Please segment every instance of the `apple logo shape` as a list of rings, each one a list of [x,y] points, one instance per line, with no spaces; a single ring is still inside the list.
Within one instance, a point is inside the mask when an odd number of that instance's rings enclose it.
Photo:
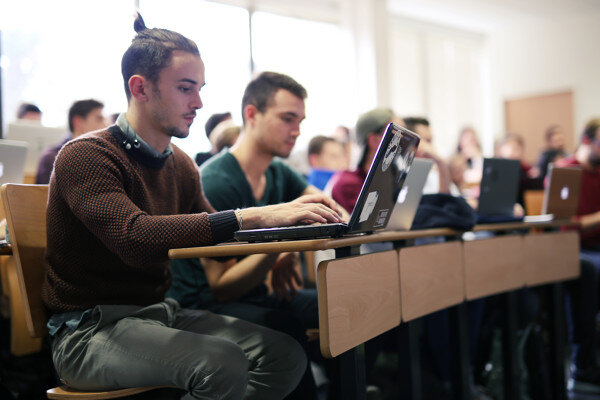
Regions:
[[[398,202],[400,203],[404,203],[404,200],[405,202],[407,196],[408,188],[406,185],[404,185],[401,190],[398,197]]]
[[[562,188],[560,192],[560,196],[562,200],[566,200],[569,196],[569,190],[568,186],[566,186]]]

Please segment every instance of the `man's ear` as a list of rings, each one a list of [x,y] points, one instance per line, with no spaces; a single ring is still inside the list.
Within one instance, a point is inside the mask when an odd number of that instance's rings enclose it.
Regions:
[[[320,157],[316,154],[310,154],[308,157],[308,162],[311,167],[314,168],[318,167],[318,157]]]
[[[255,105],[249,104],[245,106],[243,111],[244,115],[244,120],[248,123],[252,124],[253,123],[255,118],[259,111],[258,110]]]
[[[132,75],[128,82],[129,89],[133,97],[140,101],[148,101],[147,90],[148,90],[147,83],[148,83],[147,79],[140,75]]]
[[[71,121],[71,125],[73,126],[73,132],[76,133],[79,131],[79,128],[84,118],[83,117],[79,115],[74,115]]]

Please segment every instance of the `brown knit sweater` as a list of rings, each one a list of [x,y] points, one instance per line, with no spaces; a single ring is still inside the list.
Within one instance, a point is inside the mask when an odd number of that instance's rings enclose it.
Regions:
[[[233,211],[208,214],[202,211],[214,211],[203,195],[198,172],[194,162],[174,145],[173,154],[161,162],[149,159],[134,148],[126,150],[123,144],[123,132],[115,125],[106,130],[85,135],[66,144],[57,157],[50,183],[47,217],[47,271],[43,289],[43,300],[52,313],[84,310],[100,304],[130,304],[143,306],[162,301],[171,281],[167,250],[173,248],[206,245],[230,239],[238,226]]]

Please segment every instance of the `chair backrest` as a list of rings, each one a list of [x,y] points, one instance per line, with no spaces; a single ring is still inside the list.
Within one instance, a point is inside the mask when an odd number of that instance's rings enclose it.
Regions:
[[[41,297],[45,271],[44,256],[46,248],[46,215],[48,192],[48,185],[43,185],[4,184],[0,191],[6,215],[8,230],[14,258],[16,262],[19,284],[22,295],[28,331],[32,337],[44,337],[47,333],[46,325],[48,316]]]

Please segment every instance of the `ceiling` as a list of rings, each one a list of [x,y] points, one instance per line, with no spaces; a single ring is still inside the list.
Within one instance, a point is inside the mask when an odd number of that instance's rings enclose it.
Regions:
[[[415,19],[477,32],[486,33],[502,29],[514,24],[530,23],[543,20],[558,20],[562,18],[595,13],[600,13],[600,0],[388,0],[388,6],[393,13]]]

